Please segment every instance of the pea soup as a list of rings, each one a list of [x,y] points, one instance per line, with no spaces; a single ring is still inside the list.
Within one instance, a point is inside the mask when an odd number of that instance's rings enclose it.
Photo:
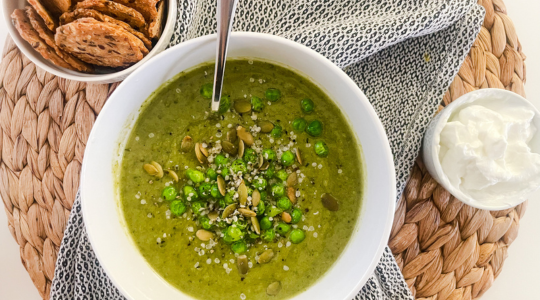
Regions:
[[[178,289],[198,299],[287,299],[305,290],[323,276],[341,254],[355,228],[362,200],[364,184],[360,145],[341,111],[323,91],[307,79],[286,68],[271,63],[253,60],[230,60],[227,65],[220,111],[216,114],[209,111],[212,93],[213,64],[205,64],[181,73],[155,91],[145,103],[125,147],[119,172],[120,203],[128,229],[140,252],[157,273]]]

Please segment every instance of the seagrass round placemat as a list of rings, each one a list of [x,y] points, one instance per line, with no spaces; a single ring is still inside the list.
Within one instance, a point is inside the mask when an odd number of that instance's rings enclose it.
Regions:
[[[38,68],[25,57],[8,37],[0,65],[0,192],[8,220],[9,230],[19,245],[21,260],[42,297],[48,299],[58,251],[71,208],[79,185],[79,176],[86,142],[96,117],[117,84],[105,85],[81,83],[58,78]],[[517,235],[520,219],[525,211],[526,203],[505,211],[493,212],[479,210],[463,204],[438,185],[427,172],[419,157],[403,195],[399,202],[389,244],[409,286],[418,299],[472,299],[480,297],[491,285],[501,270],[509,246]],[[504,88],[524,96],[523,84],[525,80],[524,57],[513,25],[501,0],[480,0],[487,13],[480,34],[453,83],[444,97],[441,108],[465,93],[482,88]]]

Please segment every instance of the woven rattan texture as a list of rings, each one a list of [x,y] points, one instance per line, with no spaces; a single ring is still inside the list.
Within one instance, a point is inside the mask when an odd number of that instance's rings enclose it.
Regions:
[[[79,177],[86,141],[96,118],[108,97],[117,85],[86,84],[58,78],[38,68],[25,57],[8,37],[0,65],[0,191],[8,221],[9,230],[19,245],[21,260],[42,297],[48,299],[58,250],[79,183]],[[501,271],[508,247],[517,236],[519,221],[525,210],[525,204],[505,211],[491,213],[463,205],[435,182],[426,171],[420,158],[415,166],[405,192],[399,203],[389,244],[411,289],[418,299],[473,299],[482,295]],[[524,96],[523,84],[525,77],[524,57],[512,21],[508,18],[502,0],[480,0],[487,12],[483,28],[473,48],[444,98],[443,106],[472,90],[489,87],[509,89]]]

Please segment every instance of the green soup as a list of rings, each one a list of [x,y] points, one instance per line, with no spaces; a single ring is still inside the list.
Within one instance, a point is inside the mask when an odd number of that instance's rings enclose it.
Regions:
[[[230,108],[224,106],[221,114],[210,113],[211,84],[213,77],[213,64],[206,64],[181,73],[154,92],[145,104],[126,144],[119,173],[119,186],[121,206],[129,232],[141,253],[158,274],[183,292],[200,299],[287,299],[305,290],[323,276],[341,254],[355,228],[363,196],[363,170],[360,147],[355,136],[342,112],[323,91],[307,79],[281,66],[261,61],[232,60],[227,63],[223,94],[225,102],[230,101]],[[224,198],[217,182],[216,175],[224,179]],[[243,163],[236,161],[240,150],[244,146]],[[246,134],[253,138],[252,145],[246,140]],[[224,216],[225,207],[234,212]],[[237,130],[239,125],[246,130],[242,133]],[[197,145],[199,158],[194,150]]]

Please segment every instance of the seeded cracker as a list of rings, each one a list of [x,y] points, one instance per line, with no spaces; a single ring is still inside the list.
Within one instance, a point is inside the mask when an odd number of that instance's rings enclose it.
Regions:
[[[75,8],[78,9],[93,9],[116,19],[127,23],[134,28],[139,29],[144,29],[146,26],[146,22],[142,14],[134,9],[121,4],[106,0],[85,0],[77,4]]]
[[[46,59],[51,61],[54,64],[61,67],[74,70],[71,66],[55,53],[55,51],[51,48],[40,38],[38,34],[33,28],[31,24],[24,11],[19,8],[12,13],[11,17],[14,25],[23,39],[27,41],[30,45]]]
[[[157,15],[155,19],[149,24],[148,33],[151,38],[160,37],[162,32],[162,26],[164,14],[165,6],[165,1],[161,0],[158,5]]]
[[[54,31],[57,26],[57,24],[56,20],[52,17],[50,13],[43,5],[39,0],[28,0],[28,2],[37,12],[41,17],[49,30]],[[13,1],[11,0],[6,0],[9,1]]]
[[[77,57],[85,62],[102,66],[115,67],[126,67],[140,61],[144,56],[141,49],[146,49],[141,41],[133,35],[118,26],[114,27],[111,23],[100,22],[91,18],[82,18],[75,21],[59,27],[55,36],[55,42],[61,49]]]
[[[63,51],[55,44],[54,37],[53,33],[46,27],[42,20],[33,7],[27,6],[25,10],[28,18],[34,30],[37,32],[41,39],[43,39],[48,46],[54,49],[57,55],[63,59],[74,68],[79,71],[89,73],[94,71],[93,67],[85,63]]]
[[[43,0],[45,6],[49,8],[53,14],[59,15],[60,14],[65,12],[69,10],[72,4],[72,0]]]
[[[150,23],[157,18],[158,14],[157,3],[161,0],[139,0],[135,1],[131,0],[111,0],[114,2],[119,3],[126,6],[134,9],[141,13],[145,19],[147,23]]]
[[[60,25],[64,25],[72,22],[78,19],[88,17],[93,18],[98,21],[111,23],[119,26],[123,28],[129,32],[134,35],[142,41],[148,50],[152,50],[152,45],[150,40],[142,33],[134,29],[128,24],[103,14],[98,11],[91,9],[75,9],[74,11],[65,13],[61,15],[60,20]]]

